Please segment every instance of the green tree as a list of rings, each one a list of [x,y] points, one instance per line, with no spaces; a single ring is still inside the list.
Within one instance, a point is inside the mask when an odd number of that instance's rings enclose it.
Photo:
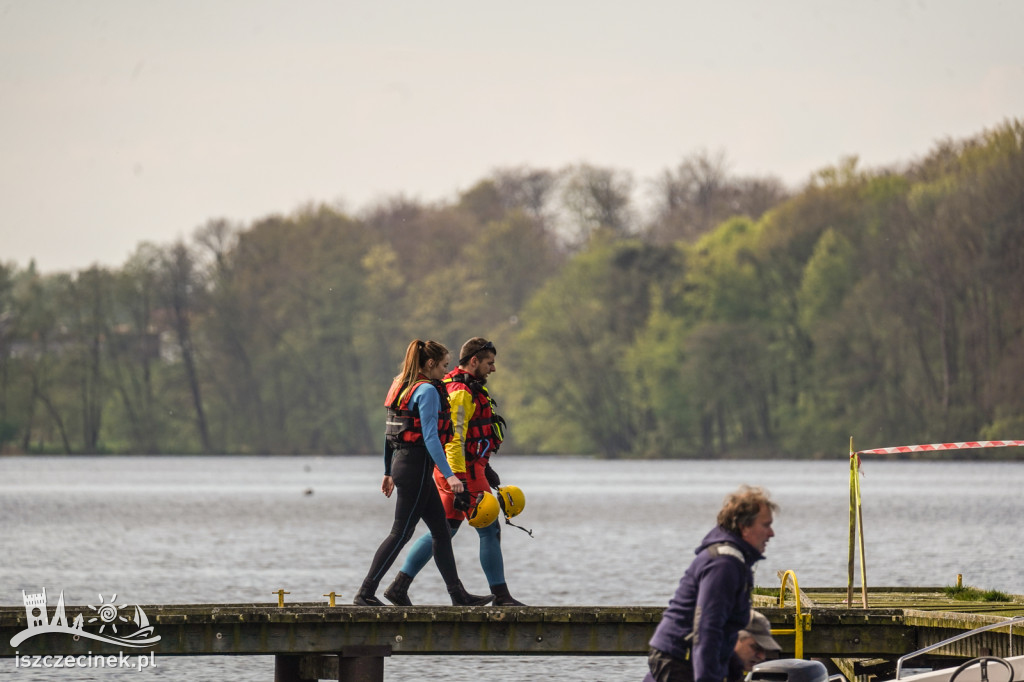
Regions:
[[[510,413],[516,414],[519,441],[540,452],[598,453],[606,457],[619,457],[645,451],[651,416],[637,392],[636,369],[628,363],[628,352],[644,324],[651,309],[655,288],[675,267],[673,251],[651,247],[635,241],[597,240],[543,285],[522,314],[522,328],[509,364],[514,378]]]
[[[200,360],[193,329],[195,320],[202,314],[205,283],[195,253],[183,241],[179,241],[163,252],[160,257],[158,287],[158,299],[165,310],[173,333],[185,385],[190,400],[191,416],[201,453],[214,453],[203,386],[201,379]]]
[[[157,325],[157,293],[160,252],[154,245],[141,244],[119,273],[114,273],[111,294],[115,313],[110,341],[105,347],[110,387],[116,396],[111,417],[105,420],[104,433],[115,449],[139,453],[158,453],[169,447],[163,407],[158,398],[162,366],[160,352],[160,330]]]
[[[363,389],[365,373],[355,349],[366,345],[358,336],[375,337],[376,330],[356,328],[364,302],[363,263],[373,242],[372,233],[359,224],[327,208],[312,208],[289,218],[270,218],[240,234],[236,250],[225,256],[212,297],[216,313],[206,320],[211,354],[219,360],[211,378],[233,413],[244,416],[236,421],[221,408],[219,421],[236,424],[230,429],[231,439],[245,449],[266,452],[364,452],[373,446]],[[261,427],[247,435],[241,431],[260,419]]]
[[[13,292],[15,310],[11,336],[17,346],[14,368],[18,375],[17,382],[20,410],[18,421],[21,425],[21,447],[23,451],[52,449],[58,440],[60,451],[70,454],[74,451],[71,418],[74,407],[72,392],[69,388],[66,351],[69,345],[62,316],[63,309],[61,295],[70,285],[70,276],[65,274],[44,277],[31,268],[16,279]]]

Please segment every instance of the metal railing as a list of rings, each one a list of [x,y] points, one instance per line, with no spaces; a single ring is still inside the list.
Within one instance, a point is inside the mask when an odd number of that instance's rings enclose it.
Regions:
[[[794,571],[788,570],[782,575],[779,596],[779,607],[785,607],[786,589],[790,578],[792,578],[792,585],[795,597],[795,607],[796,611],[794,623],[794,628],[778,629],[772,627],[771,634],[787,635],[794,634],[794,658],[803,658],[803,632],[811,630],[811,614],[803,614],[801,608],[800,592],[796,575]]]
[[[987,625],[964,632],[921,649],[902,656],[897,661],[895,675],[895,679],[900,680],[903,663],[906,660],[942,647],[952,643],[975,635],[986,631],[1005,627],[1009,627],[1009,655],[1013,657],[1013,625],[1024,623],[1024,616],[1009,619],[1002,622]]]

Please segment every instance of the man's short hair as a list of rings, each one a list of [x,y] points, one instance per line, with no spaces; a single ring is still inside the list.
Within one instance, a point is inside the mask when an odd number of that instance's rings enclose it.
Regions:
[[[459,357],[459,365],[465,365],[474,357],[484,351],[488,351],[496,354],[496,350],[493,343],[482,337],[473,337],[466,341],[462,346]]]
[[[727,497],[717,517],[717,523],[726,530],[737,535],[741,535],[743,528],[751,527],[765,506],[774,511],[778,511],[778,505],[770,500],[768,493],[762,487],[744,485]]]

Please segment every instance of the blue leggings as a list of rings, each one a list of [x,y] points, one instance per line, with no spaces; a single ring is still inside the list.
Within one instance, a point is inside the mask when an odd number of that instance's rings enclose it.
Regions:
[[[500,543],[500,525],[498,519],[485,528],[476,529],[480,539],[479,558],[489,586],[505,584],[503,561]],[[428,533],[421,536],[412,544],[402,567],[401,571],[414,578],[430,560],[433,553],[433,543],[432,536]],[[453,537],[461,525],[460,521],[448,520]]]

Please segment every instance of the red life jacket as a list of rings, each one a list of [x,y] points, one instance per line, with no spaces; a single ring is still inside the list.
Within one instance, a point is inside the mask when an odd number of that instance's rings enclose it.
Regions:
[[[473,417],[468,422],[465,437],[465,456],[467,463],[474,461],[482,456],[488,456],[498,449],[504,437],[505,420],[494,412],[496,404],[481,381],[457,367],[445,376],[444,381],[449,394],[462,390],[469,390],[475,406]]]
[[[422,425],[417,407],[409,410],[409,404],[416,389],[423,383],[430,383],[438,391],[439,405],[437,430],[442,446],[452,439],[453,429],[449,404],[443,383],[429,380],[421,375],[403,392],[400,380],[396,378],[388,392],[385,403],[387,410],[385,437],[395,445],[423,443]]]

